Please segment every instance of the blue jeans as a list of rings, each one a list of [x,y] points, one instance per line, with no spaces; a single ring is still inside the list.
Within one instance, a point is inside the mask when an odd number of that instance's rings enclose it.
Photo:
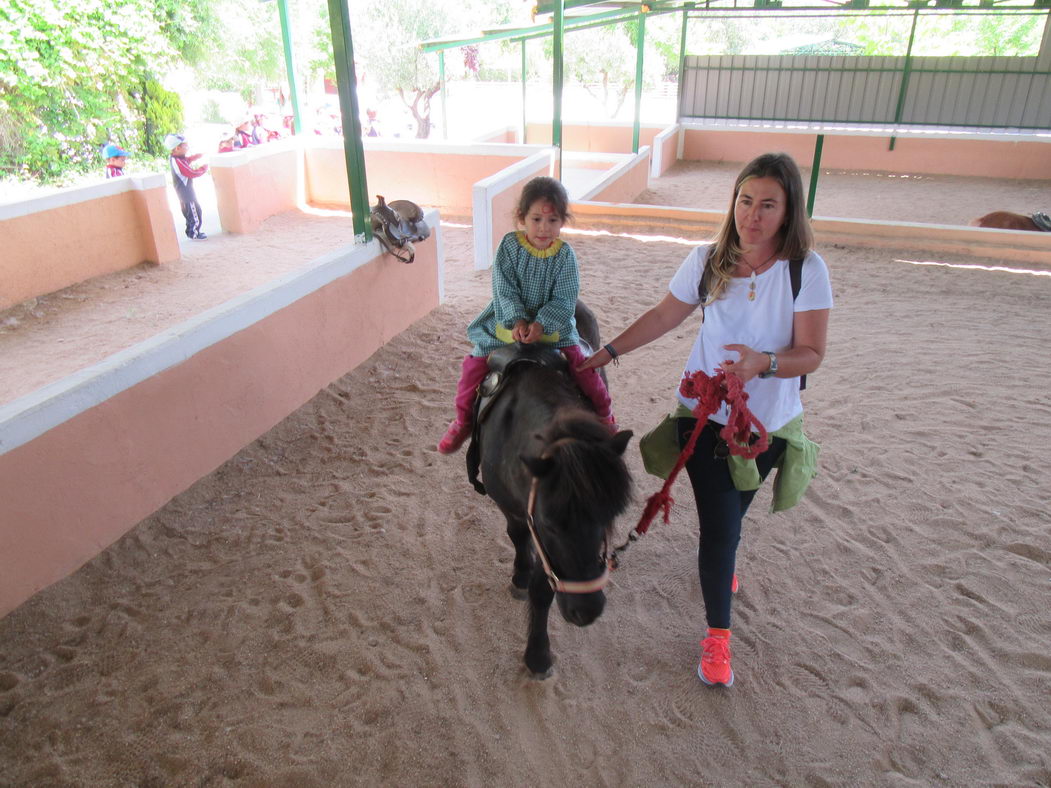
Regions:
[[[718,433],[722,425],[708,421],[686,466],[693,488],[700,524],[700,548],[698,554],[698,568],[708,627],[731,628],[731,583],[735,568],[736,552],[741,536],[742,520],[756,491],[739,491],[734,487],[726,458],[715,458],[716,445],[721,442]],[[759,475],[764,480],[783,453],[786,445],[785,439],[773,438],[767,450],[756,458]],[[679,418],[677,424],[680,449],[685,445],[697,421],[692,418]]]

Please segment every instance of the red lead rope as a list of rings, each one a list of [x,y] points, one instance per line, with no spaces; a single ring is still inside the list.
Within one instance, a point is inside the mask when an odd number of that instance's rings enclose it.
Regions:
[[[660,491],[649,498],[639,522],[629,534],[628,541],[614,551],[611,562],[616,566],[618,553],[626,549],[630,543],[646,532],[659,511],[663,510],[663,519],[666,524],[670,521],[670,510],[674,500],[669,493],[677,476],[691,456],[701,432],[711,415],[718,411],[723,401],[731,408],[728,422],[719,433],[725,441],[730,453],[749,459],[755,458],[768,448],[768,433],[747,406],[748,395],[744,390],[744,384],[739,376],[719,370],[712,377],[699,370],[685,377],[680,384],[680,392],[685,398],[698,400],[692,412],[697,422],[674,467]],[[758,433],[758,439],[752,444],[751,439],[753,425]]]

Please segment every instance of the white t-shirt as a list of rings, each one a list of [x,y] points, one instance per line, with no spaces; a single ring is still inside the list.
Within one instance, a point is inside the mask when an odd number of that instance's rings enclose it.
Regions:
[[[782,352],[792,347],[793,313],[832,308],[833,301],[828,269],[822,258],[812,250],[803,261],[799,295],[793,303],[788,260],[780,259],[756,278],[756,300],[748,301],[750,278],[733,278],[720,298],[704,309],[704,318],[685,368],[684,376],[699,369],[713,376],[723,360],[736,359],[737,353],[723,349],[727,344],[742,344],[758,351]],[[756,376],[744,386],[749,396],[748,407],[770,433],[779,429],[802,413],[798,377],[761,379]],[[684,303],[699,305],[698,287],[710,245],[706,244],[694,249],[686,258],[670,282],[669,289],[673,296]],[[711,420],[725,424],[730,416],[725,402]],[[678,394],[680,401],[692,410],[698,403]]]

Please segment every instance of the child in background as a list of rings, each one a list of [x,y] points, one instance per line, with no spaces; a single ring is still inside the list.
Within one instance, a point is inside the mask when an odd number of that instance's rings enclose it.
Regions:
[[[237,135],[234,129],[228,127],[223,129],[220,133],[220,137],[218,145],[218,153],[230,152],[234,150],[236,146]]]
[[[570,246],[559,238],[562,226],[569,217],[567,193],[561,183],[551,177],[537,177],[527,183],[519,199],[514,217],[525,230],[508,233],[501,242],[493,265],[492,283],[493,299],[468,327],[467,336],[475,343],[471,353],[464,358],[455,401],[456,417],[437,446],[442,455],[455,452],[471,433],[476,389],[487,373],[487,357],[494,350],[512,341],[528,344],[539,341],[550,342],[566,356],[574,380],[591,402],[600,419],[614,431],[615,427],[609,394],[601,377],[593,370],[578,370],[586,359],[580,346],[574,315],[579,289],[579,275],[575,254]]]
[[[179,198],[182,212],[186,221],[186,236],[194,240],[204,240],[208,236],[201,231],[202,218],[200,205],[196,198],[193,180],[206,172],[208,168],[206,164],[193,168],[192,163],[200,158],[202,154],[187,155],[188,145],[184,136],[177,134],[168,134],[165,139],[165,146],[170,152],[170,165],[173,177],[173,184]]]
[[[256,145],[252,135],[252,119],[246,116],[235,128],[235,134],[236,136],[234,145],[235,149],[242,149]]]
[[[106,161],[105,176],[107,179],[117,177],[123,175],[127,157],[132,155],[113,143],[108,143],[103,147],[102,154]]]

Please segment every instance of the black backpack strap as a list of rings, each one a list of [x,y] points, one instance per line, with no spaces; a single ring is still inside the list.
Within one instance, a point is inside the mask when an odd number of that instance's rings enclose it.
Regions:
[[[801,279],[803,262],[803,258],[789,260],[789,267],[790,279],[793,301],[797,298],[801,288]],[[805,390],[806,386],[806,374],[800,376],[800,391]]]
[[[797,298],[801,288],[801,275],[803,262],[803,258],[789,260],[789,268],[791,287],[793,300],[794,302]]]

